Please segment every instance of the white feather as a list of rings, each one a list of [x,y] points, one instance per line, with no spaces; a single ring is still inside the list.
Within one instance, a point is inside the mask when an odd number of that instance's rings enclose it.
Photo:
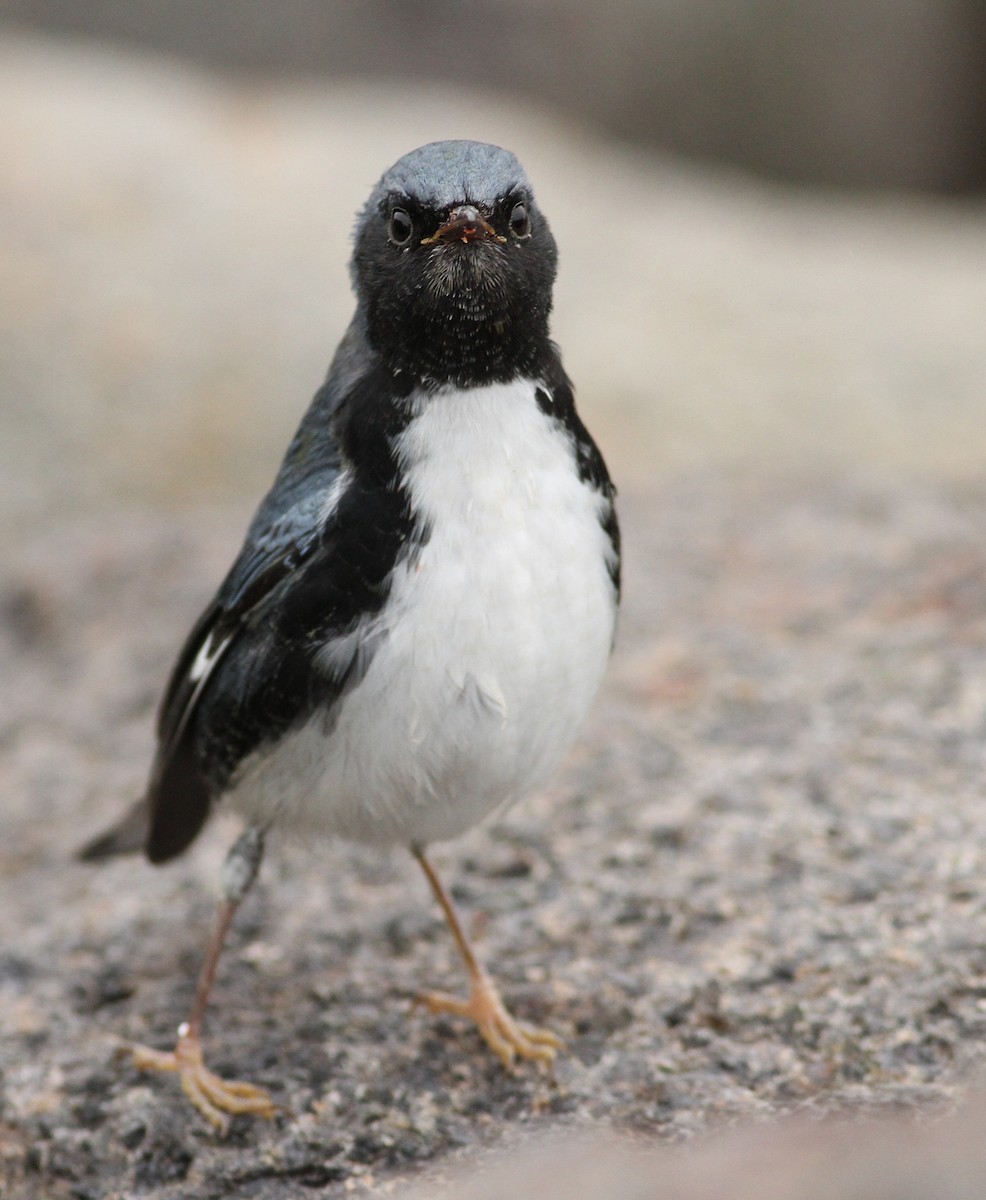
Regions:
[[[612,551],[599,519],[607,500],[577,477],[573,445],[562,427],[538,408],[533,381],[461,390],[450,388],[419,400],[417,414],[396,443],[415,511],[429,526],[429,537],[414,557],[396,570],[386,605],[345,647],[326,647],[321,656],[328,671],[368,641],[375,643],[366,673],[339,704],[331,720],[317,717],[266,755],[253,755],[240,772],[231,800],[251,819],[269,820],[276,810],[279,825],[310,833],[338,834],[374,843],[421,843],[455,836],[495,809],[544,783],[575,737],[604,672],[615,625],[615,595],[607,567]]]
[[[204,680],[209,675],[230,642],[233,635],[229,634],[217,640],[215,632],[211,629],[202,643],[188,671],[188,680],[193,683],[198,683]]]

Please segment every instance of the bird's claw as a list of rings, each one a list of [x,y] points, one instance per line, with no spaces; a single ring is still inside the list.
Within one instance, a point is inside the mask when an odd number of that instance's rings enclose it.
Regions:
[[[551,1066],[558,1051],[564,1049],[564,1042],[553,1032],[517,1021],[504,1005],[495,986],[488,977],[475,979],[468,1001],[439,992],[425,993],[416,998],[415,1004],[424,1006],[432,1013],[465,1017],[475,1022],[482,1036],[507,1070],[511,1069],[517,1057],[531,1059],[541,1065]]]
[[[173,1052],[163,1052],[139,1045],[132,1049],[134,1063],[140,1070],[157,1070],[177,1073],[184,1091],[195,1107],[209,1123],[221,1133],[226,1133],[229,1126],[229,1115],[251,1114],[267,1118],[273,1118],[279,1110],[265,1090],[247,1082],[224,1080],[205,1066],[199,1039],[191,1036],[180,1036]]]

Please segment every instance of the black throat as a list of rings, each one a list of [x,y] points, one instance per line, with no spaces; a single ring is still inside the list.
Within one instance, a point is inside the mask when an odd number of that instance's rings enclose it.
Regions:
[[[537,213],[532,219],[533,236],[522,242],[503,237],[468,242],[446,241],[432,245],[419,239],[403,250],[389,243],[379,220],[369,222],[358,239],[354,260],[361,323],[367,342],[393,376],[408,375],[415,383],[430,388],[451,385],[466,387],[509,381],[520,376],[541,378],[553,355],[549,326],[557,252],[546,221]],[[433,229],[441,217],[434,213],[418,221],[418,229]]]
[[[402,308],[397,300],[368,306],[368,337],[373,348],[393,375],[401,374],[428,388],[449,385],[468,387],[511,380],[521,376],[542,378],[554,351],[548,335],[547,312],[529,308],[524,311],[506,301],[491,302],[488,296],[481,303],[467,292],[441,298],[441,303],[424,303]]]

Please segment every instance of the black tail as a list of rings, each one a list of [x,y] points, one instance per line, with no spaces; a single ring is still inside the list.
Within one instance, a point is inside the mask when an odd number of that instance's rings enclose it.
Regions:
[[[166,759],[156,763],[149,789],[145,822],[147,856],[153,864],[163,863],[182,853],[199,834],[209,815],[212,804],[212,796],[199,768],[198,763],[187,736],[172,747]]]
[[[113,856],[135,852],[143,849],[147,840],[150,821],[149,807],[146,800],[142,798],[131,807],[120,821],[79,849],[76,856],[84,861],[94,861]]]

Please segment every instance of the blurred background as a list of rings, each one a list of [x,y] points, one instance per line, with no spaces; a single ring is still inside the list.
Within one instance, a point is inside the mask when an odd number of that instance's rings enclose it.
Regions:
[[[624,483],[709,465],[793,472],[818,468],[968,477],[986,464],[986,428],[980,405],[986,369],[986,4],[970,0],[629,0],[617,9],[580,0],[280,0],[172,0],[5,0],[0,26],[0,503],[15,522],[128,496],[155,504],[257,495],[320,378],[351,309],[345,265],[353,216],[378,174],[407,148],[440,137],[475,137],[508,145],[526,162],[563,253],[555,328],[587,416]]]

